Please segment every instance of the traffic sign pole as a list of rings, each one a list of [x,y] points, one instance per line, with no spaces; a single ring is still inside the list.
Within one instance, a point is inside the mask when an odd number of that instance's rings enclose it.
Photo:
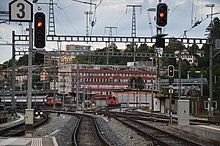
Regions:
[[[33,48],[33,35],[32,22],[29,22],[29,39],[30,37],[29,42],[29,49],[28,64],[28,109],[31,109],[32,107],[31,103],[32,105],[32,64]]]
[[[32,63],[33,45],[33,32],[32,28],[33,16],[33,6],[29,1],[25,0],[13,0],[13,1],[9,3],[9,20],[12,21],[25,22],[29,22],[29,47],[28,66],[28,90],[27,105],[28,109],[26,109],[25,114],[25,133],[26,137],[32,137],[33,133],[33,111],[31,106],[32,102]],[[13,56],[12,60],[15,60],[15,51],[14,44],[13,46]],[[15,39],[14,37],[14,33],[13,31],[13,45],[14,43]],[[13,73],[12,78],[12,79],[15,78],[15,73]],[[13,62],[14,66],[14,71],[15,69],[15,65]],[[13,89],[13,96],[15,91]]]

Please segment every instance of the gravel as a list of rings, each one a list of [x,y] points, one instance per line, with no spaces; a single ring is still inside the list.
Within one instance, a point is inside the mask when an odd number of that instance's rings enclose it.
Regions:
[[[97,122],[103,135],[109,143],[113,146],[153,146],[152,142],[147,140],[136,132],[125,126],[121,123],[114,119],[108,119],[102,116],[97,116]],[[50,117],[50,121],[33,132],[33,136],[38,137],[50,136],[54,136],[59,146],[71,146],[72,142],[72,136],[75,126],[76,126],[77,118],[73,116],[67,115],[62,115],[58,116],[55,114],[50,114],[49,117]],[[169,132],[174,133],[177,135],[191,139],[192,139],[192,136],[186,134],[177,129],[176,130],[176,126],[169,126],[166,124],[152,122],[148,122],[146,123],[151,125]],[[200,141],[195,138],[195,141],[199,142]],[[209,144],[205,144],[203,145],[210,146]]]
[[[150,146],[151,142],[147,141],[146,139],[139,135],[134,131],[129,128],[128,128],[116,120],[115,119],[107,120],[104,117],[98,116],[97,121],[103,135],[106,139],[108,141],[113,145],[111,146]],[[72,136],[74,129],[76,125],[77,118],[73,116],[67,115],[62,115],[58,116],[52,113],[49,115],[50,119],[50,120],[47,124],[43,125],[35,130],[34,129],[33,136],[35,137],[54,136],[59,146],[71,146],[72,142]]]
[[[49,124],[42,125],[39,129],[38,127],[33,133],[33,136],[38,137],[48,136],[55,137],[57,142],[59,146],[71,146],[72,140],[72,136],[74,129],[76,125],[77,118],[73,116],[67,115],[63,115],[57,116],[57,115],[52,113],[52,114],[49,115],[50,119],[51,120],[47,123]]]
[[[150,146],[153,144],[149,141],[148,141],[143,137],[139,135],[134,131],[129,128],[128,128],[121,123],[114,119],[108,120],[110,121],[105,120],[101,117],[99,117],[97,121],[103,134],[106,139],[107,140],[114,146]]]

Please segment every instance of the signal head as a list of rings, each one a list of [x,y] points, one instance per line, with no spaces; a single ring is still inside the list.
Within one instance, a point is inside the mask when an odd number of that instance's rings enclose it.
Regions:
[[[169,65],[168,68],[168,76],[170,77],[174,77],[174,66],[173,65]]]
[[[167,24],[167,10],[168,8],[166,4],[164,3],[159,3],[157,6],[157,25],[160,26],[166,26]]]
[[[45,14],[41,12],[37,12],[36,14],[35,12],[34,21],[35,19],[34,24],[34,44],[36,48],[44,48],[46,43],[45,28],[45,23],[46,25],[45,18]]]

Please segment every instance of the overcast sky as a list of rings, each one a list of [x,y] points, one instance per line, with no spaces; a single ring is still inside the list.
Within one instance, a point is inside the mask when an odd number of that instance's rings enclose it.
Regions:
[[[146,11],[150,8],[155,8],[160,0],[76,0],[83,2],[92,2],[94,5],[77,2],[74,0],[54,0],[58,5],[54,5],[55,13],[55,17],[56,35],[86,35],[86,18],[85,11],[92,11],[93,15],[89,18],[96,23],[92,29],[89,23],[89,35],[96,35],[105,36],[109,35],[109,29],[105,29],[105,27],[117,27],[117,33],[114,28],[111,33],[115,36],[124,36],[128,37],[131,36],[132,16],[132,7],[126,7],[126,5],[141,5],[142,8],[136,7],[136,36],[151,36],[156,34],[156,27],[154,18],[156,13]],[[215,4],[214,12],[220,12],[220,0],[161,0],[168,5],[169,10],[168,19],[168,24],[164,29],[164,33],[168,34],[168,37],[182,37],[184,30],[189,30],[193,26],[196,21],[202,21],[201,24],[187,32],[187,37],[205,37],[206,32],[205,31],[211,19],[205,19],[212,9],[205,7],[206,4]],[[11,58],[11,46],[1,45],[7,42],[11,43],[11,35],[13,30],[15,30],[17,34],[28,34],[25,30],[28,25],[25,23],[12,22],[6,24],[0,23],[0,61],[2,63],[10,58]],[[9,3],[13,0],[0,0],[0,11],[8,11]],[[37,11],[38,5],[42,10],[48,16],[48,12],[49,6],[47,5],[34,4],[34,13]],[[57,49],[56,41],[53,43],[49,42],[46,47],[47,50]],[[87,43],[95,48],[101,48],[105,47],[105,44],[101,43]],[[117,44],[120,48],[124,48],[126,44]],[[62,43],[62,48],[64,51],[66,43]],[[49,2],[49,0],[39,0],[39,2]],[[2,19],[7,17],[0,16],[0,22]],[[153,24],[151,29],[149,23]],[[215,15],[215,17],[219,17],[220,15]],[[82,44],[76,42],[73,44]],[[152,30],[154,34],[150,34]],[[48,18],[47,19],[47,26],[48,24]]]

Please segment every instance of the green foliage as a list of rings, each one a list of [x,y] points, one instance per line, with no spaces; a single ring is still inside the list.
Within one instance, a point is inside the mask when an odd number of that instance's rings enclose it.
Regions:
[[[129,81],[128,86],[129,89],[136,89],[143,90],[144,88],[144,82],[142,78],[143,77],[138,76],[140,77],[134,78],[136,77],[132,77]]]
[[[220,26],[220,21],[218,17],[217,17],[215,18],[214,18],[212,22],[211,22],[206,30],[206,32],[209,32],[208,37],[211,38],[220,38],[220,28],[219,30]]]
[[[189,71],[190,65],[188,61],[186,60],[182,60],[181,65],[181,74],[182,78],[187,78],[187,71]]]
[[[21,57],[19,59],[16,63],[17,66],[28,66],[28,55],[26,55],[28,54],[24,55]]]

